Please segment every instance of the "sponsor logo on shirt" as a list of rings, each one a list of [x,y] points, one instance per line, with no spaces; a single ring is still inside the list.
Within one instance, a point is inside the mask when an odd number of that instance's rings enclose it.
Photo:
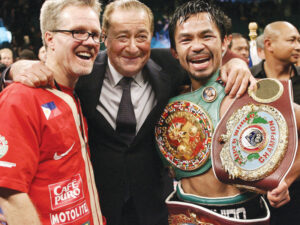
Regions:
[[[51,224],[53,225],[60,224],[58,225],[69,224],[73,224],[74,222],[75,221],[89,214],[90,212],[88,208],[87,204],[84,200],[84,202],[80,204],[73,207],[67,209],[63,211],[55,213],[51,213],[50,216]],[[85,223],[83,224],[89,224],[89,222]]]
[[[50,194],[50,198],[52,210],[53,210],[72,204],[81,200],[84,199],[83,185],[82,180],[80,174],[78,174],[67,180],[57,183],[48,185],[49,190]]]
[[[4,136],[1,136],[0,134],[0,158],[2,158],[5,154],[6,156],[6,154],[8,150],[8,143]]]
[[[41,106],[42,109],[47,120],[51,119],[59,115],[60,113],[61,115],[61,111],[58,109],[53,101],[46,103],[42,105]]]
[[[57,152],[55,153],[53,158],[55,159],[53,160],[59,160],[68,154],[72,149],[75,144],[75,141],[73,144],[68,150],[63,153],[59,155]]]

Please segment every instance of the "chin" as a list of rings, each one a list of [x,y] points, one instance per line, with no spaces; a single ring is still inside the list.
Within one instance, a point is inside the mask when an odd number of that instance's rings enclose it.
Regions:
[[[142,68],[140,69],[133,69],[127,68],[129,69],[124,70],[124,74],[122,75],[129,76],[134,76],[139,72],[143,69]]]
[[[201,81],[206,80],[212,76],[214,74],[212,73],[208,73],[202,74],[192,73],[194,74],[190,74],[190,77],[195,80],[197,81]]]
[[[91,73],[92,69],[92,67],[90,68],[79,68],[75,70],[74,69],[74,73],[78,75],[79,76],[85,75],[89,75]]]

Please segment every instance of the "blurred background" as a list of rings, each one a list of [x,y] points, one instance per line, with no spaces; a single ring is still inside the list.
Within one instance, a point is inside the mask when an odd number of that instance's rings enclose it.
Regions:
[[[0,49],[6,47],[12,49],[14,54],[14,58],[18,57],[20,52],[24,49],[31,49],[37,57],[39,49],[42,45],[39,27],[39,14],[40,8],[44,0],[0,0]],[[249,32],[248,27],[248,22],[255,21],[258,25],[258,35],[262,32],[265,25],[273,21],[280,20],[285,20],[291,22],[299,29],[300,25],[300,5],[298,0],[215,0],[232,19],[232,32],[237,32],[242,34],[247,37]],[[140,0],[150,7],[153,11],[155,19],[155,31],[152,42],[152,47],[169,47],[167,28],[168,28],[169,17],[177,6],[187,1],[185,0]],[[102,0],[104,7],[110,0]]]

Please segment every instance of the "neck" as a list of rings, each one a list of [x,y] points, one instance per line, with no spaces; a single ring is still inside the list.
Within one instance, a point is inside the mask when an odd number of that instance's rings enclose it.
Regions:
[[[285,80],[287,80],[291,78],[294,74],[293,68],[291,63],[284,63],[280,62],[277,60],[266,60],[264,63],[264,69],[267,77],[270,78]]]
[[[191,91],[194,91],[200,88],[206,84],[208,80],[204,81],[200,81],[192,79],[191,80]]]
[[[46,59],[45,65],[52,70],[53,74],[53,77],[56,82],[64,86],[71,88],[75,88],[76,83],[78,79],[79,78],[70,74],[66,73],[66,71],[62,69],[56,61]]]
[[[205,86],[209,80],[213,78],[213,79],[217,79],[218,78],[214,75],[218,74],[219,70],[218,70],[214,72],[207,77],[200,80],[193,78],[193,76],[190,76],[191,82],[191,91],[194,91],[202,87],[203,86]]]

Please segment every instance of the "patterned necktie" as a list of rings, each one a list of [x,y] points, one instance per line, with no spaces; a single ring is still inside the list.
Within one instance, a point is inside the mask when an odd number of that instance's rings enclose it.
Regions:
[[[135,117],[133,105],[131,99],[130,87],[133,80],[133,78],[129,77],[124,77],[120,80],[119,85],[122,87],[123,91],[122,97],[119,106],[116,122],[116,130],[119,135],[124,139],[127,144],[131,143],[135,136],[136,130],[136,119]]]

